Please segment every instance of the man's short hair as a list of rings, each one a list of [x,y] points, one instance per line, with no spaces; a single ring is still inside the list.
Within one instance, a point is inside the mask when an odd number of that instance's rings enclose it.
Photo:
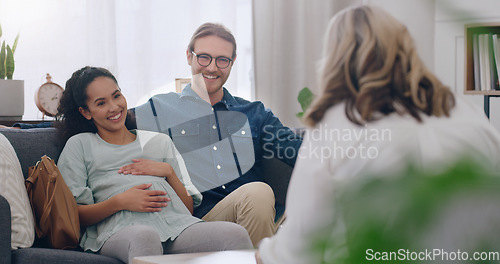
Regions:
[[[194,45],[197,39],[208,36],[214,35],[223,39],[231,43],[233,46],[232,60],[236,57],[236,42],[234,37],[230,30],[221,24],[213,23],[205,23],[198,27],[198,28],[194,33],[189,43],[188,48],[189,51],[194,51]]]

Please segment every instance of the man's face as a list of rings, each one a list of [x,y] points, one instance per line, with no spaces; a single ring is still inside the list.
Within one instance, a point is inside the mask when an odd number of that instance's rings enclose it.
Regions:
[[[233,45],[229,42],[217,36],[212,35],[197,39],[195,42],[193,51],[198,55],[208,55],[213,58],[211,62],[208,66],[202,66],[197,62],[197,57],[188,50],[187,55],[188,63],[191,67],[193,78],[196,74],[200,74],[203,80],[210,98],[217,98],[218,100],[222,99],[223,93],[222,87],[228,78],[235,58],[232,58],[233,50]],[[221,69],[216,66],[215,58],[219,57],[223,56],[234,60],[227,68]]]

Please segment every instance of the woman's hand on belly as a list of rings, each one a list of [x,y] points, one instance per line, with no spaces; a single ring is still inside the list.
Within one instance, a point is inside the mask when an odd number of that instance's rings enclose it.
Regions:
[[[106,200],[94,204],[84,205],[78,205],[80,224],[84,227],[96,224],[104,219],[117,212],[123,210],[142,212],[158,212],[162,210],[162,207],[166,207],[170,199],[164,195],[168,194],[164,191],[158,190],[146,190],[153,185],[150,183],[135,186],[130,188],[124,192],[117,194]]]
[[[163,162],[159,162],[151,160],[145,159],[133,159],[131,164],[126,165],[122,167],[118,170],[118,173],[126,174],[139,175],[147,175],[163,177],[168,177],[174,174],[174,170],[170,164]]]
[[[157,190],[146,190],[152,186],[151,182],[150,184],[143,184],[135,186],[129,189],[122,193],[118,194],[110,199],[115,199],[121,209],[121,210],[125,210],[141,212],[158,212],[162,210],[162,207],[166,207],[168,202],[172,199],[166,197],[167,193],[165,191]]]

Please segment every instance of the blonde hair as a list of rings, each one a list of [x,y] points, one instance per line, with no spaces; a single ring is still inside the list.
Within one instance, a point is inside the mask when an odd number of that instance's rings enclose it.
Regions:
[[[330,22],[325,39],[323,51],[323,59],[320,63],[319,82],[322,93],[312,105],[305,116],[305,121],[308,125],[315,126],[321,120],[328,109],[345,101],[345,113],[349,120],[360,125],[377,119],[394,112],[401,114],[409,114],[421,123],[421,113],[431,116],[449,116],[450,110],[455,104],[454,97],[450,90],[439,81],[435,75],[428,71],[418,56],[414,43],[406,27],[388,13],[379,8],[365,5],[347,9],[336,15]]]
[[[188,49],[190,52],[194,51],[194,46],[196,41],[200,38],[213,35],[223,39],[231,43],[233,46],[232,60],[236,57],[236,49],[237,47],[235,38],[231,31],[228,28],[221,24],[215,23],[208,23],[208,22],[199,26],[194,33],[188,45]]]

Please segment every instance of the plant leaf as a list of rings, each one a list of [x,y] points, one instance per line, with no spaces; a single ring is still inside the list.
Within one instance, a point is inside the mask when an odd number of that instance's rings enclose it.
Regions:
[[[2,29],[0,24],[0,39],[2,36]]]
[[[14,55],[17,47],[19,37],[19,33],[18,33],[14,41],[12,48],[12,52]]]
[[[303,111],[304,112],[306,111],[312,102],[314,98],[314,95],[307,86],[299,92],[298,97],[298,101],[300,104]]]
[[[0,79],[5,79],[6,71],[6,55],[5,42],[4,40],[0,49]]]
[[[12,79],[14,70],[15,68],[13,52],[8,44],[6,50],[7,50],[7,54],[5,62],[6,74],[7,79]]]

